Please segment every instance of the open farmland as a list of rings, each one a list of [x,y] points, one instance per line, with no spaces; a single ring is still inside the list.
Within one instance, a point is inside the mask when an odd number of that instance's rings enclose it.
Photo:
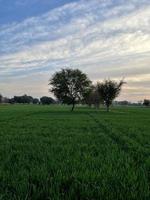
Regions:
[[[42,200],[51,199],[55,200],[72,199],[98,200],[96,199],[115,200],[150,200],[150,119],[150,109],[142,108],[130,108],[126,107],[122,108],[113,108],[109,114],[102,109],[98,111],[84,107],[75,109],[75,112],[70,112],[68,107],[56,106],[32,106],[15,105],[13,106],[0,106],[0,199],[13,200],[25,200],[29,199],[36,200]]]

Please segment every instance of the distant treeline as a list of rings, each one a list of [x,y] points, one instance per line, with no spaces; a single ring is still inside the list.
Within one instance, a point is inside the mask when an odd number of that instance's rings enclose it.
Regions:
[[[0,103],[16,104],[41,104],[46,105],[55,104],[56,102],[56,100],[55,100],[51,97],[44,96],[39,99],[38,98],[34,98],[31,96],[25,95],[19,96],[15,96],[12,98],[2,97],[4,96],[0,95]]]
[[[126,101],[115,101],[114,100],[113,105],[119,105],[122,106],[120,105],[127,106],[144,106],[142,105],[146,106],[150,106],[150,100],[146,99],[142,100],[144,101],[132,102],[131,102],[124,100]]]
[[[0,103],[9,104],[40,104],[44,105],[57,104],[60,102],[56,100],[51,97],[44,96],[40,98],[34,98],[31,96],[25,95],[19,96],[15,96],[12,98],[3,97],[0,93]],[[142,105],[146,106],[150,106],[150,100],[146,99],[143,100],[145,101],[140,101],[136,103],[131,102],[124,100],[126,101],[114,101],[113,104],[114,105],[133,106],[142,106]],[[90,99],[89,98],[87,102],[82,102],[82,104],[89,104],[87,105],[92,106],[97,107],[99,104],[98,94],[96,92]]]

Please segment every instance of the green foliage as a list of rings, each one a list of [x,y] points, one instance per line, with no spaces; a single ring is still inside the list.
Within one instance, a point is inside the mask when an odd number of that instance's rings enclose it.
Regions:
[[[95,108],[99,108],[100,104],[101,102],[102,104],[102,100],[100,95],[98,89],[97,85],[93,85],[89,88],[90,89],[86,91],[85,94],[84,100],[83,103],[84,103],[91,107],[92,107],[94,104]]]
[[[143,105],[148,107],[149,105],[150,107],[150,100],[146,99],[144,99]]]
[[[109,108],[115,98],[118,97],[121,91],[121,89],[124,83],[125,83],[122,79],[118,84],[116,81],[108,80],[106,80],[102,83],[97,83],[98,90],[100,95],[103,100],[105,105],[106,105],[107,109],[108,112],[109,110]]]
[[[24,96],[14,96],[14,98],[13,98],[15,103],[29,104],[33,102],[33,97],[26,95],[22,95]]]
[[[33,104],[39,104],[40,102],[38,98],[33,98]]]
[[[74,109],[74,105],[78,102],[83,100],[84,96],[84,94],[89,87],[91,83],[91,82],[86,75],[79,70],[77,69],[63,69],[59,72],[56,72],[53,76],[50,81],[50,85],[53,87],[49,90],[52,92],[53,92],[60,102],[73,105],[72,110]]]
[[[45,96],[41,97],[40,100],[41,104],[46,105],[54,104],[55,102],[55,100],[53,98]]]
[[[97,111],[86,108],[77,108],[74,113],[68,112],[68,107],[62,106],[16,105],[4,106],[0,105],[0,110],[0,195],[0,199],[5,200],[44,200],[48,199],[59,200],[71,200],[75,199],[94,200],[100,199],[113,200],[146,200],[150,199],[150,172],[149,174],[150,166],[150,110],[143,108],[125,108],[117,107],[117,109],[112,109],[112,112],[108,113],[103,110]]]

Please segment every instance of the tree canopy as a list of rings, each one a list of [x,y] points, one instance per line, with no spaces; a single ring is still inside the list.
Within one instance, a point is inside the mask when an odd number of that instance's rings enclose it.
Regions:
[[[38,98],[33,98],[33,104],[39,104],[40,102]]]
[[[126,83],[122,80],[118,83],[115,81],[110,80],[106,80],[102,83],[97,83],[98,90],[101,97],[105,105],[106,105],[107,111],[109,111],[109,108],[115,98],[118,97],[121,91],[122,86]]]
[[[150,107],[150,100],[146,99],[144,99],[143,105],[148,107],[149,105]]]
[[[83,100],[85,92],[87,91],[91,84],[91,82],[87,76],[87,75],[83,73],[78,69],[72,69],[66,68],[68,69],[63,69],[60,71],[55,73],[50,80],[50,83],[49,83],[51,86],[50,92],[54,93],[54,94],[57,98],[57,99],[63,103],[70,104],[72,104],[72,110],[73,112],[76,103]]]
[[[90,89],[85,93],[84,103],[85,103],[90,106],[90,107],[94,105],[94,107],[98,109],[100,105],[100,104],[102,101],[101,97],[98,91],[97,85],[92,85]]]
[[[45,96],[41,97],[40,100],[41,104],[46,105],[54,104],[55,102],[55,100],[53,98]]]
[[[26,95],[20,96],[14,96],[14,102],[17,103],[29,104],[33,102],[33,97],[29,96],[25,94]]]

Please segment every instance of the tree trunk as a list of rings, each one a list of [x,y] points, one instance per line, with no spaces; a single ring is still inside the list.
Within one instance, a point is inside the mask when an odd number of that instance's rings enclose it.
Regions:
[[[95,108],[98,110],[100,106],[98,103],[96,105],[95,103]]]
[[[73,111],[75,107],[75,102],[73,102],[71,111],[73,112]]]
[[[106,109],[108,113],[109,111],[109,105],[106,105]]]

